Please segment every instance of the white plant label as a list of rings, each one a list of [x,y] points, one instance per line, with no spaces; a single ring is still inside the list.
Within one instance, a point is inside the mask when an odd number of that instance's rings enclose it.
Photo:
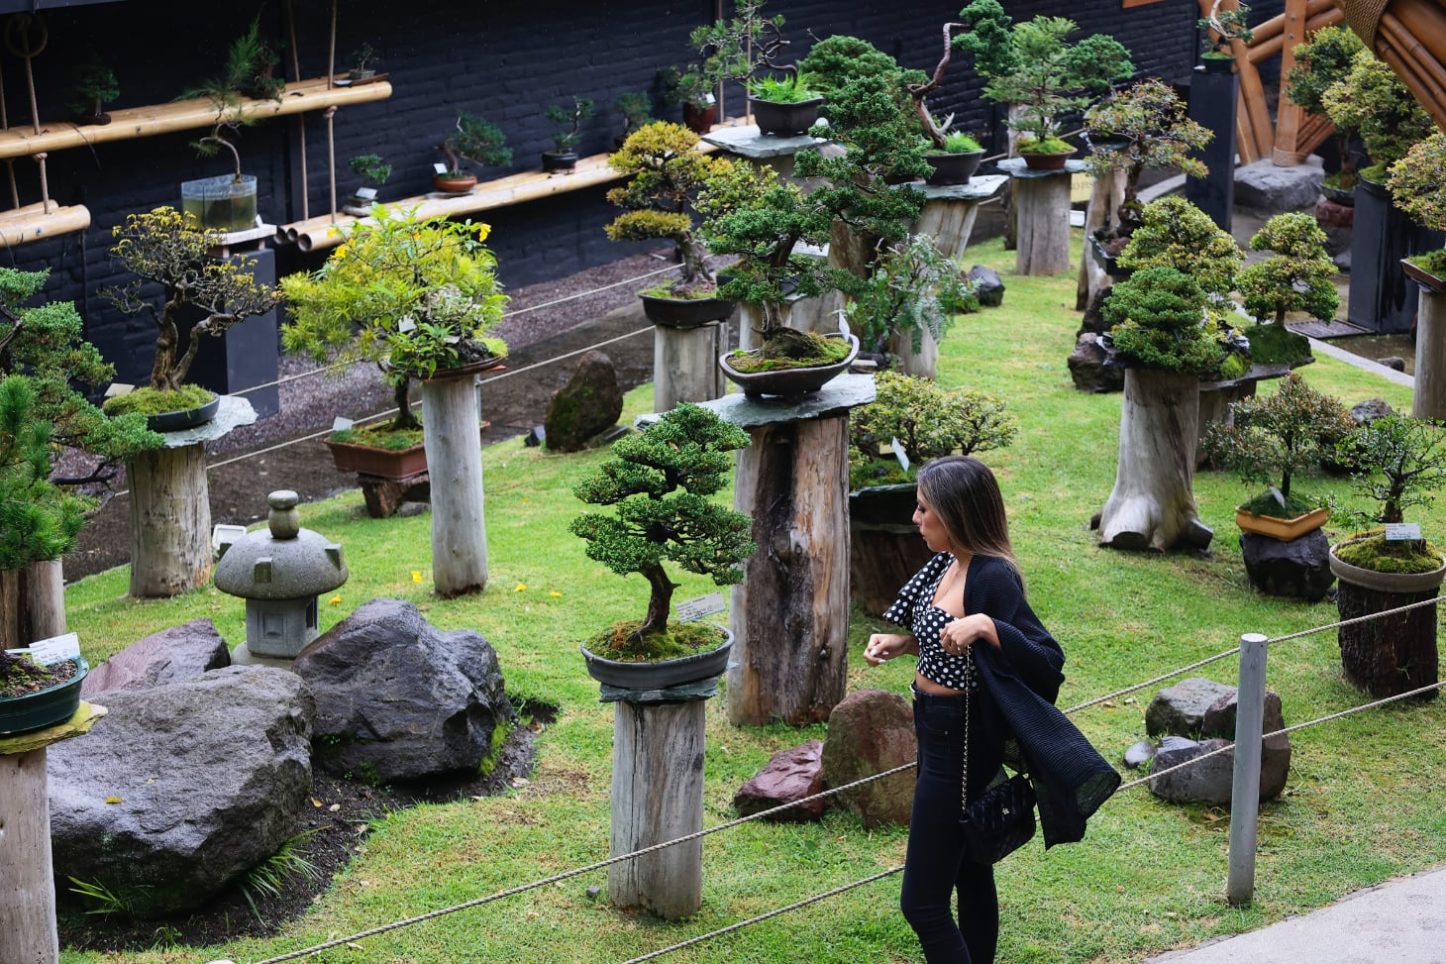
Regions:
[[[851,332],[846,315],[843,309],[839,309],[836,313],[837,317],[838,329],[841,335],[848,337]]]
[[[50,665],[78,657],[80,653],[78,634],[72,632],[31,643],[29,647],[32,657],[38,662],[44,665]]]
[[[135,388],[133,384],[120,383],[116,382],[109,385],[104,394],[104,398],[108,398],[119,397],[131,393]]]
[[[417,326],[416,322],[410,317],[403,317],[398,322],[398,331],[404,334],[416,330]]]
[[[218,524],[213,527],[213,537],[212,541],[213,549],[219,549],[221,545],[234,543],[246,535],[247,531],[246,527],[242,525],[226,524]]]
[[[721,593],[715,592],[682,602],[676,606],[675,611],[676,618],[681,622],[696,622],[707,616],[724,612],[724,601]]]
[[[1419,524],[1411,523],[1387,523],[1384,527],[1386,540],[1391,542],[1400,541],[1420,541],[1422,537]]]
[[[369,201],[376,198],[377,194],[377,190],[370,187],[358,187],[354,193],[357,198],[362,200]]]
[[[333,421],[332,430],[338,432],[347,430],[353,427],[354,421],[343,416],[336,416]]]
[[[434,163],[434,170],[436,174],[441,175],[448,173],[448,168],[446,164],[442,163]]]
[[[903,470],[907,473],[910,468],[910,460],[902,445],[897,438],[891,438],[890,447],[898,460]]]

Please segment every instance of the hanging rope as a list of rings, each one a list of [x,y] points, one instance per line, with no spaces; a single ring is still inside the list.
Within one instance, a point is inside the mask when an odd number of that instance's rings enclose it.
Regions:
[[[17,180],[15,175],[14,158],[5,158],[8,171],[8,177],[12,200],[12,207],[18,209],[20,205]],[[8,111],[6,103],[3,74],[3,66],[0,66],[0,130],[8,131],[10,127],[8,120]]]
[[[12,15],[5,28],[5,43],[9,50],[24,61],[34,135],[39,135],[41,131],[32,60],[48,46],[48,29],[40,16],[22,13]],[[46,173],[45,153],[33,155],[39,167],[43,212],[49,215],[51,208]],[[30,31],[32,20],[39,28],[37,44],[31,44]]]
[[[309,220],[309,193],[305,113],[297,113],[295,120],[299,150],[302,220]],[[286,0],[285,8],[290,40],[293,80],[299,83],[302,79],[299,61],[299,53],[294,11],[294,0]]]

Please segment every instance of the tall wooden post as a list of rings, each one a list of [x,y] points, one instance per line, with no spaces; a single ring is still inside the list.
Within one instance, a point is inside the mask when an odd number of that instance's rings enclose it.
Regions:
[[[1009,179],[1004,175],[974,175],[967,184],[931,186],[926,184],[918,187],[927,198],[911,233],[927,235],[934,239],[935,245],[946,256],[956,260],[961,259],[966,251],[977,216],[979,204],[1000,195]]]
[[[722,376],[717,360],[723,352],[721,323],[715,322],[697,328],[683,329],[660,325],[655,325],[654,362],[654,391],[653,410],[660,413],[669,411],[680,402],[700,402],[716,398],[723,394]]]
[[[1289,97],[1289,84],[1280,83],[1272,161],[1277,166],[1298,166],[1305,160],[1306,152],[1300,151],[1299,136],[1304,110]],[[1279,76],[1285,79],[1295,64],[1294,48],[1306,40],[1307,0],[1284,0],[1283,38]]]
[[[1419,292],[1412,413],[1413,417],[1446,420],[1446,293],[1434,293],[1422,287]]]
[[[432,514],[432,567],[436,594],[447,597],[484,590],[488,574],[477,378],[474,372],[437,378],[423,382],[424,438],[430,482]]]
[[[889,351],[898,357],[898,371],[908,375],[929,378],[934,378],[937,370],[939,347],[937,339],[927,329],[921,332],[919,350],[914,350],[912,333],[902,333],[895,335],[890,344]]]
[[[1016,272],[1027,276],[1057,274],[1069,268],[1071,175],[1084,169],[1083,161],[1067,161],[1065,167],[1055,171],[1037,171],[1027,169],[1022,158],[1013,158],[1000,162],[999,169],[1008,171],[1012,178],[1017,222]]]

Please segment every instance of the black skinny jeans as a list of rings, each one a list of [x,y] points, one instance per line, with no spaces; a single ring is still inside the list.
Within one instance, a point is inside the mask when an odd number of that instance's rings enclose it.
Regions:
[[[918,936],[928,964],[993,964],[999,928],[998,904],[991,864],[975,864],[965,859],[959,821],[962,809],[960,786],[964,747],[964,696],[933,696],[915,689],[914,716],[918,747],[918,767],[901,897],[902,913]],[[975,800],[989,784],[1002,763],[1002,746],[989,744],[980,724],[982,706],[977,694],[971,694],[969,745],[969,800]],[[958,922],[952,913],[951,898],[958,889]]]

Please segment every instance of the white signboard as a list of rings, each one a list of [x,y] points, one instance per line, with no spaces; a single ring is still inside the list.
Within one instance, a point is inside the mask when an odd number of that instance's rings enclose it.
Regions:
[[[909,471],[911,462],[903,446],[897,438],[892,438],[890,444],[892,450],[899,462],[902,468],[906,473]]]
[[[44,665],[50,665],[78,657],[80,653],[78,634],[74,632],[34,642],[29,647],[32,656],[35,661]]]
[[[353,427],[354,421],[343,416],[335,416],[333,423],[332,430],[337,432],[347,430]]]
[[[1399,541],[1420,541],[1422,537],[1419,524],[1411,523],[1388,523],[1384,525],[1385,533],[1385,539],[1392,542]]]
[[[698,621],[710,615],[724,612],[724,601],[721,593],[715,592],[682,602],[675,607],[676,618],[681,622],[693,622]]]

